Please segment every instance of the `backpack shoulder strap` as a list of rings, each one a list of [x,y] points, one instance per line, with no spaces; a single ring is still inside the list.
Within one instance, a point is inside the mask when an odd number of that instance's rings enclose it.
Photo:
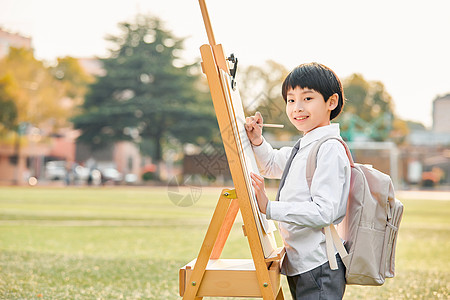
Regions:
[[[317,166],[317,157],[320,146],[327,141],[331,139],[335,139],[339,141],[344,147],[346,151],[347,156],[349,160],[351,168],[352,167],[354,167],[354,162],[352,157],[348,146],[340,137],[336,136],[324,136],[315,144],[309,153],[307,160],[306,169],[306,178],[309,188],[311,188],[311,185],[315,170]]]
[[[326,240],[326,247],[327,257],[329,261],[330,268],[334,270],[338,269],[336,258],[334,254],[335,252],[333,245],[335,246],[344,264],[348,267],[347,259],[348,254],[342,243],[340,238],[333,224],[329,226],[324,227],[324,232]],[[347,144],[339,137],[335,136],[325,136],[318,141],[313,147],[310,152],[307,159],[306,170],[306,177],[309,188],[311,188],[312,181],[317,165],[317,156],[320,146],[327,141],[331,139],[335,139],[339,141],[344,147],[351,167],[354,167],[354,162]]]

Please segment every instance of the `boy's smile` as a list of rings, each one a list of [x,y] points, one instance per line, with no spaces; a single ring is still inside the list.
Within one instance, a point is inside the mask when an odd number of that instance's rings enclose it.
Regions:
[[[331,111],[337,106],[337,94],[334,94],[326,103],[321,93],[308,88],[301,88],[298,86],[287,91],[286,112],[290,121],[297,129],[305,134],[318,127],[325,126],[330,124],[330,117]]]

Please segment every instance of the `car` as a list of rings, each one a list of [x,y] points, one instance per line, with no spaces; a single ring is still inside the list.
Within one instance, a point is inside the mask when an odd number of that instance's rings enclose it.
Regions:
[[[102,181],[105,182],[112,181],[116,183],[120,182],[123,180],[123,176],[118,170],[114,168],[109,167],[101,170],[100,171],[102,175]]]
[[[84,183],[88,179],[90,171],[89,168],[83,167],[85,166],[77,165],[74,169],[74,173],[76,180],[84,181]]]
[[[48,180],[64,180],[67,174],[66,166],[66,162],[64,161],[50,161],[45,164],[45,178]]]
[[[135,174],[129,173],[125,175],[124,180],[126,184],[136,184],[138,180],[138,176]]]

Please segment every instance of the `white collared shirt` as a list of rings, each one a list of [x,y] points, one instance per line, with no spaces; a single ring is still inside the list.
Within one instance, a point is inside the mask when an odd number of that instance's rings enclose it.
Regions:
[[[325,237],[321,230],[325,226],[339,223],[345,215],[350,184],[350,164],[343,146],[338,140],[329,140],[320,147],[317,158],[317,167],[312,182],[310,191],[306,179],[306,164],[308,155],[314,144],[322,137],[327,135],[340,136],[339,125],[338,123],[316,128],[301,138],[299,150],[293,160],[284,185],[280,192],[279,201],[269,201],[266,211],[267,218],[278,221],[281,235],[284,241],[287,258],[283,261],[282,273],[291,276],[306,272],[319,266],[328,261],[326,253]],[[281,178],[284,169],[293,147],[284,147],[278,150],[273,148],[265,139],[262,144],[253,148],[260,173],[267,178]]]

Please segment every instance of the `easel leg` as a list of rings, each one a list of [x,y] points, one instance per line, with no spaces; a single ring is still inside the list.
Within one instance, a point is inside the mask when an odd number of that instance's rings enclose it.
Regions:
[[[225,194],[227,190],[223,190],[213,215],[198,256],[191,275],[189,282],[186,282],[186,290],[182,299],[202,299],[202,297],[198,297],[196,296],[202,280],[204,273],[217,239],[229,210],[232,199],[228,198]]]
[[[224,221],[222,225],[219,233],[214,247],[210,259],[219,259],[223,249],[232,227],[235,221],[237,214],[239,210],[239,204],[237,199],[233,199],[228,209],[227,214]]]
[[[276,298],[276,300],[284,300],[284,296],[281,286],[278,293],[278,294]]]

